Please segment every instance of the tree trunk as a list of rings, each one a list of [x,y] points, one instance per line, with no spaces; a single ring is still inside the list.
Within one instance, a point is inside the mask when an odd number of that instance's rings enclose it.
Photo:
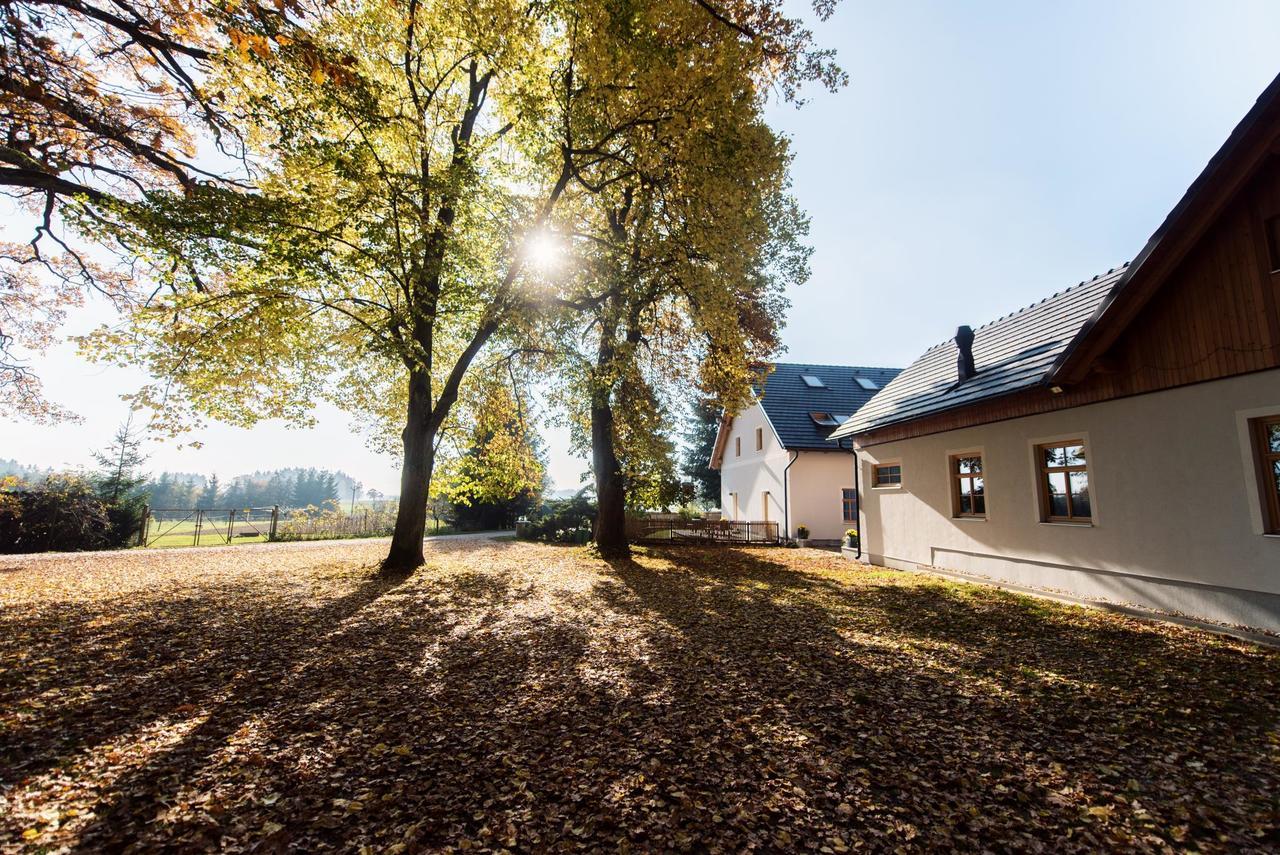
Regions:
[[[396,523],[388,555],[381,565],[384,576],[398,576],[410,573],[425,563],[423,548],[427,514],[427,502],[434,461],[433,432],[431,425],[431,390],[429,373],[415,369],[410,372],[406,425],[402,433],[404,452],[401,482],[401,492]]]
[[[625,525],[625,491],[620,464],[617,457],[614,442],[614,415],[607,390],[593,393],[590,412],[593,466],[596,487],[598,510],[594,540],[599,553],[606,558],[624,558],[630,555]]]

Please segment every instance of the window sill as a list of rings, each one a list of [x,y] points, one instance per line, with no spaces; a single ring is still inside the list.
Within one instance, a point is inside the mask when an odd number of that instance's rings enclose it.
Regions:
[[[898,490],[902,489],[902,484],[885,484],[883,485],[873,485],[871,489],[876,490]]]
[[[987,516],[954,516],[951,518],[953,522],[987,522]]]
[[[1086,529],[1095,527],[1093,522],[1077,522],[1055,521],[1049,521],[1041,520],[1038,525],[1044,526],[1048,526],[1069,528]]]

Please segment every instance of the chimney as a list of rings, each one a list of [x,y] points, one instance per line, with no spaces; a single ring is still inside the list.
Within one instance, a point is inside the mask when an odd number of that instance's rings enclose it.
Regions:
[[[955,342],[958,350],[957,365],[958,382],[962,383],[976,375],[976,371],[972,349],[974,338],[974,333],[971,327],[965,325],[959,327],[955,336]]]

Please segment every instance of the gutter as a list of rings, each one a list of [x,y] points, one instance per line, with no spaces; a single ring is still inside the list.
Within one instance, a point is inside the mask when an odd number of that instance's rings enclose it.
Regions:
[[[791,466],[798,459],[799,451],[794,451],[792,457],[783,471],[784,501],[784,521],[785,539],[790,540],[789,509],[789,481],[788,472]]]
[[[853,455],[854,481],[854,485],[856,508],[856,514],[858,530],[857,544],[855,558],[860,561],[862,557],[861,539],[862,541],[863,526],[861,520],[861,495],[859,479],[860,479],[860,462],[857,450],[851,441],[851,451]]]

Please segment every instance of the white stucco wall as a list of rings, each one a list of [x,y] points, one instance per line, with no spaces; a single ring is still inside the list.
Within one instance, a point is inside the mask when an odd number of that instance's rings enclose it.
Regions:
[[[761,406],[756,403],[734,418],[721,465],[721,508],[726,519],[745,521],[775,521],[781,523],[783,516],[783,486],[782,475],[790,456],[781,446]],[[756,428],[763,428],[764,448],[758,452],[755,446]],[[736,442],[741,439],[741,456],[735,454]],[[763,495],[766,491],[770,494],[766,505]],[[737,497],[736,512],[734,498],[735,493]]]
[[[843,521],[841,498],[843,488],[854,488],[853,455],[847,451],[837,452],[802,451],[790,470],[790,490],[789,495],[791,536],[799,524],[807,525],[811,531],[810,538],[820,540],[839,540],[844,536],[844,532],[856,524]]]
[[[1280,371],[1269,371],[861,449],[863,548],[869,561],[899,567],[934,566],[1197,615],[1210,619],[1280,630],[1280,537],[1264,536],[1256,473],[1246,426],[1249,418],[1280,411]],[[1076,526],[1040,522],[1033,445],[1078,436],[1086,441],[1093,509],[1093,525]],[[986,473],[987,519],[952,519],[948,474],[948,455],[981,449]],[[872,466],[878,462],[901,462],[903,484],[897,488],[872,487]]]
[[[789,486],[785,499],[790,505],[790,536],[794,536],[795,527],[802,523],[810,527],[810,538],[839,540],[849,526],[842,519],[841,488],[853,486],[852,456],[848,453],[801,451],[788,472],[787,466],[793,454],[782,448],[761,406],[757,403],[735,418],[728,437],[721,466],[721,508],[726,518],[747,521],[769,520],[779,523],[781,532],[784,519],[784,471],[788,473]],[[756,428],[763,428],[764,449],[756,451]],[[741,456],[735,455],[736,441],[741,438]]]

